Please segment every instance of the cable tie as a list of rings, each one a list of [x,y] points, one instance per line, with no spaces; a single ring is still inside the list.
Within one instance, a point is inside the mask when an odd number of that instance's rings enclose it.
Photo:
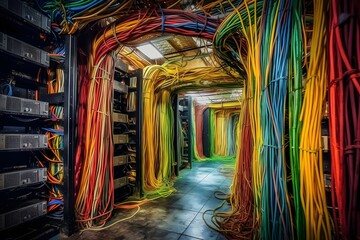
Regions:
[[[354,153],[356,149],[360,149],[360,139],[354,139],[354,144],[347,145],[344,149],[343,148],[345,154],[352,154]]]
[[[106,116],[110,116],[110,114],[96,109],[92,108],[91,110],[97,113],[102,114]]]
[[[102,72],[108,75],[111,76],[111,73],[109,72],[105,69],[97,65],[98,66],[94,66],[94,69],[96,73],[98,69],[99,70],[104,71]]]
[[[304,85],[306,85],[310,80],[315,79],[320,77],[317,75],[313,75],[315,76],[311,76],[307,78]]]
[[[287,76],[282,76],[284,77],[279,77],[270,81],[268,84],[268,85],[265,86],[262,90],[263,92],[273,83],[280,81],[287,81],[288,76],[287,78]]]
[[[300,86],[302,87],[292,89],[291,88],[290,93],[295,93],[295,92],[303,89],[303,86]]]
[[[360,76],[360,70],[358,69],[351,69],[343,73],[343,76],[341,77],[336,78],[330,81],[329,88],[341,81],[349,79],[359,78]]]
[[[281,149],[285,146],[283,145],[277,146],[263,143],[263,146],[266,147],[277,149]]]
[[[317,153],[321,150],[319,149],[307,149],[300,147],[299,148],[300,150],[311,153]]]
[[[102,79],[110,81],[112,81],[111,78],[107,77],[102,77],[98,76],[100,77],[94,77],[94,79]]]
[[[143,98],[146,99],[150,99],[151,95],[151,92],[146,92],[144,93],[143,94]]]
[[[335,85],[339,82],[343,80],[344,79],[340,77],[338,78],[333,79],[330,81],[329,88],[330,88],[334,85]]]

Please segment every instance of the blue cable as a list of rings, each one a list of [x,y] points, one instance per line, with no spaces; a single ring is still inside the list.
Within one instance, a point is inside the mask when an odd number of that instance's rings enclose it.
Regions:
[[[62,130],[55,129],[49,128],[42,128],[42,130],[49,132],[50,132],[60,135],[64,135],[64,131]]]

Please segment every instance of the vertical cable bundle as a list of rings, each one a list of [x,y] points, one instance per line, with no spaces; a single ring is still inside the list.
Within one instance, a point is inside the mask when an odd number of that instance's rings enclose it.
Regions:
[[[226,138],[226,128],[227,120],[225,116],[225,111],[223,110],[216,110],[215,113],[214,124],[214,128],[215,136],[214,141],[215,149],[214,154],[220,156],[225,156],[226,154],[226,149],[227,145]]]
[[[177,70],[155,65],[144,68],[143,95],[143,125],[142,130],[143,138],[142,145],[143,149],[142,153],[143,183],[144,192],[147,197],[166,196],[170,194],[174,191],[171,180],[174,157],[173,138],[174,138],[173,127],[174,123],[173,114],[170,98],[170,93],[164,90],[159,92],[156,92],[159,82],[167,76],[172,76]]]
[[[292,1],[283,0],[281,1],[268,1],[265,7],[264,32],[262,40],[261,56],[262,76],[261,115],[261,119],[263,138],[263,148],[261,156],[261,162],[264,174],[262,193],[262,210],[261,233],[261,238],[284,239],[291,239],[293,235],[293,231],[291,221],[291,212],[286,183],[286,172],[284,139],[285,115],[285,102],[287,90],[289,45]]]
[[[112,109],[111,103],[113,88],[114,62],[112,55],[104,55],[99,60],[96,65],[92,70],[92,75],[90,79],[80,83],[80,92],[88,93],[80,95],[80,106],[79,123],[84,124],[79,126],[78,134],[79,138],[79,143],[77,151],[77,166],[81,161],[81,168],[79,173],[75,207],[77,220],[82,228],[87,228],[103,226],[110,217],[113,209],[114,200],[113,189],[113,164],[111,160],[113,155],[112,125],[110,116]]]
[[[300,154],[299,150],[300,132],[301,127],[300,120],[300,116],[302,100],[302,29],[301,16],[302,12],[301,7],[303,3],[299,0],[293,0],[291,31],[291,36],[290,65],[289,70],[290,74],[288,91],[289,95],[289,124],[290,152],[290,162],[292,189],[294,200],[294,205],[295,213],[294,222],[296,233],[298,239],[305,239],[305,229],[304,214],[300,197]]]
[[[205,109],[206,111],[207,106],[205,105],[199,105],[194,102],[192,109],[193,110],[192,114],[193,118],[192,125],[193,129],[192,134],[193,134],[192,139],[194,158],[197,160],[204,160],[206,159],[203,152],[203,120],[204,122],[203,116]]]
[[[209,114],[209,130],[210,148],[210,156],[212,159],[215,155],[215,122],[214,124],[215,118],[215,109],[212,109],[211,107]]]
[[[326,89],[328,76],[327,55],[327,37],[326,16],[327,6],[326,1],[318,0],[314,0],[314,19],[310,50],[310,61],[307,72],[303,102],[300,118],[302,125],[300,140],[300,189],[302,205],[304,210],[306,229],[306,239],[331,239],[331,227],[329,214],[327,208],[323,171],[323,163],[321,141],[321,122],[325,104]]]
[[[226,155],[229,156],[236,156],[237,140],[236,135],[237,137],[236,131],[239,118],[238,117],[238,113],[232,112],[230,112],[229,117],[229,121],[227,127],[227,146]]]
[[[360,170],[360,43],[360,5],[358,1],[343,1],[331,0],[330,39],[329,47],[330,59],[329,113],[330,133],[331,162],[332,172],[332,193],[333,215],[336,229],[336,238],[351,239],[360,239],[360,233],[359,184],[360,178],[359,174]]]
[[[158,178],[161,182],[170,183],[173,175],[173,168],[175,160],[174,151],[174,115],[171,102],[170,92],[166,90],[160,92],[159,94],[158,101],[156,106],[156,110],[157,114],[156,116],[157,122],[156,129],[158,129],[159,135],[159,155],[158,159],[162,161],[159,168]]]

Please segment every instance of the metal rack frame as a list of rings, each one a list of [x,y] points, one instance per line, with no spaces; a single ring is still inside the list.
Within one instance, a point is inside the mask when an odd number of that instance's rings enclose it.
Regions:
[[[63,158],[64,162],[64,216],[63,232],[68,236],[74,233],[76,229],[75,225],[75,193],[74,172],[76,148],[76,139],[75,135],[77,123],[76,115],[77,107],[77,36],[66,36],[65,46],[66,50],[65,66],[64,99],[64,154]]]

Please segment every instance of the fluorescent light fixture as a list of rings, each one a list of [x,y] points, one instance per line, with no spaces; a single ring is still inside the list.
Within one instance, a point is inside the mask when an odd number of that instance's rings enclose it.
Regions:
[[[149,58],[153,60],[161,58],[163,58],[163,55],[150,43],[148,44],[142,45],[137,47],[138,51],[139,50]]]

